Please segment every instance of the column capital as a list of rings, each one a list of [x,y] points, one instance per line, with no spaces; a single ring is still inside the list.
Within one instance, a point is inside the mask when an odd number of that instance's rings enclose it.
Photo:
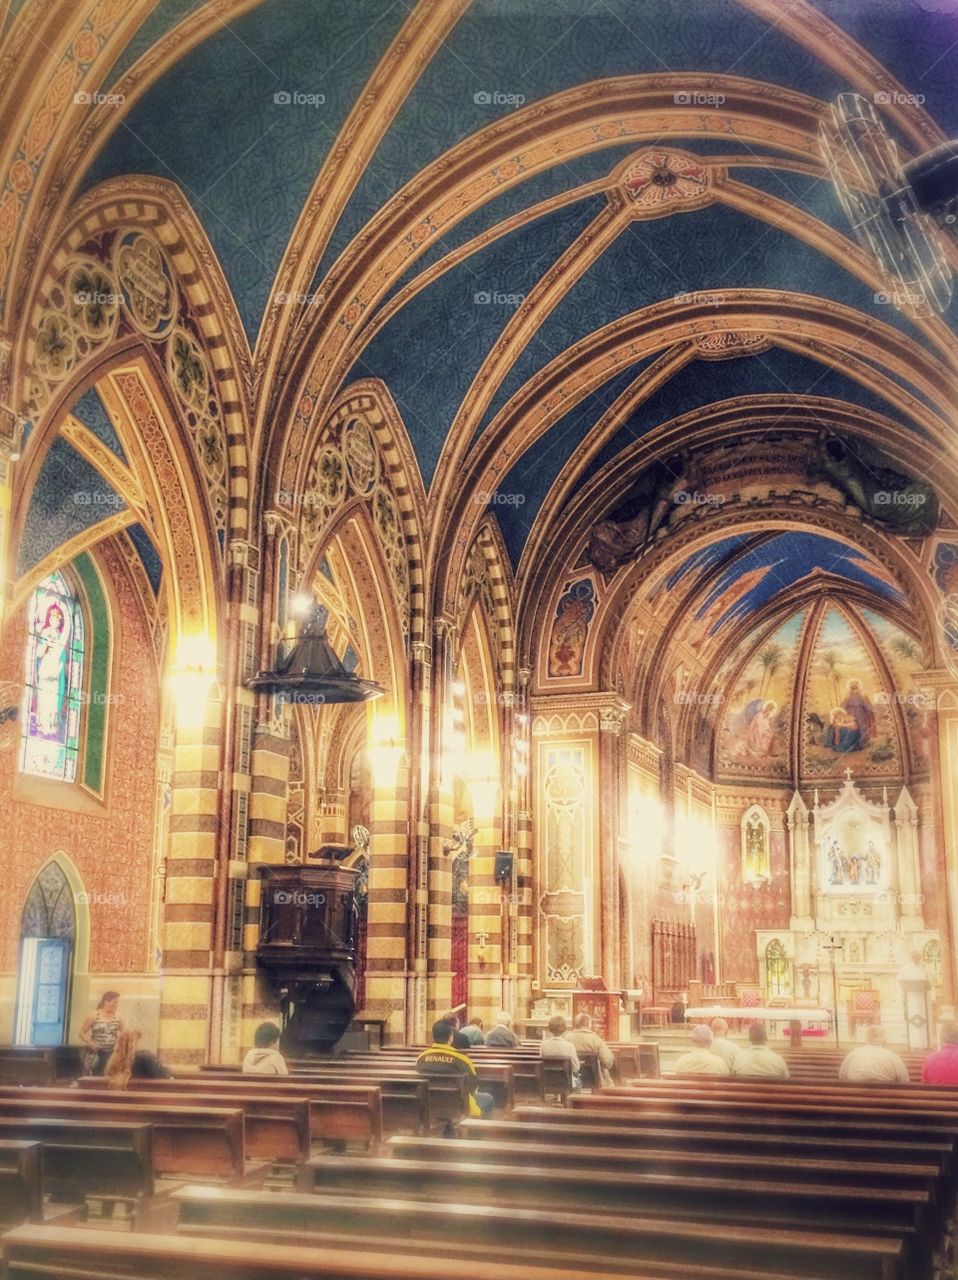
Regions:
[[[425,666],[431,666],[432,662],[432,647],[427,641],[421,640],[415,640],[410,642],[410,651],[413,661],[421,664]]]

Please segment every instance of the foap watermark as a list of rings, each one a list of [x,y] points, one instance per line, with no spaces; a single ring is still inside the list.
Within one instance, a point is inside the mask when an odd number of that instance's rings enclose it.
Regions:
[[[102,506],[119,510],[124,504],[123,498],[114,492],[106,491],[76,491],[73,495],[73,501],[75,506]]]
[[[876,504],[886,506],[904,506],[919,507],[924,505],[927,500],[927,495],[919,492],[899,491],[878,491],[874,494]]]
[[[288,508],[321,506],[325,504],[319,494],[311,491],[305,491],[277,490],[276,495],[276,501],[281,505]]]
[[[689,89],[684,91],[680,91],[673,94],[673,103],[677,106],[709,107],[713,108],[720,107],[725,104],[727,98],[723,94],[697,89]]]
[[[673,701],[679,705],[708,706],[720,706],[724,701],[724,695],[720,692],[715,693],[692,690],[678,690],[673,697]]]
[[[525,95],[514,93],[509,93],[497,90],[482,90],[473,94],[473,103],[478,106],[522,106],[526,101]]]
[[[923,94],[916,94],[897,91],[877,91],[873,96],[873,104],[881,106],[894,105],[921,106],[925,104],[927,97]]]
[[[282,690],[277,693],[276,700],[278,705],[300,706],[324,706],[327,700],[325,695],[303,690]]]
[[[925,303],[925,298],[922,293],[904,289],[895,289],[893,290],[880,290],[874,293],[873,298],[875,303],[879,305],[891,305],[902,307],[921,308]]]
[[[300,890],[276,890],[273,896],[274,903],[278,905],[313,906],[313,907],[326,905],[326,894],[320,892]]]
[[[691,491],[681,490],[673,493],[673,501],[679,505],[702,506],[710,506],[719,507],[725,504],[726,499],[725,495],[705,493],[700,491]]]
[[[119,306],[123,299],[123,295],[119,293],[80,290],[73,294],[73,302],[79,306]]]
[[[80,703],[92,706],[121,706],[127,701],[123,693],[112,693],[101,690],[81,690],[77,696]]]
[[[700,291],[685,291],[673,295],[673,302],[677,305],[703,305],[719,307],[725,304],[726,294],[716,292]]]
[[[483,290],[473,294],[473,301],[474,305],[519,306],[524,302],[526,295],[521,293],[509,293],[497,291]]]
[[[326,299],[323,293],[316,291],[307,293],[292,291],[277,291],[272,296],[272,301],[278,305],[290,305],[306,307],[317,307],[323,304]]]
[[[920,709],[930,709],[934,707],[934,700],[922,691],[891,691],[881,690],[876,693],[874,700],[877,705],[895,705]]]
[[[125,894],[117,892],[104,892],[93,890],[95,891],[79,891],[73,896],[77,905],[104,907],[116,907],[125,906],[128,900]]]
[[[281,90],[274,93],[273,100],[274,105],[293,106],[303,106],[316,107],[325,105],[326,99],[325,94],[313,92],[305,92],[297,90]]]
[[[523,492],[506,492],[497,490],[492,492],[480,491],[474,495],[474,501],[477,505],[486,506],[491,505],[514,506],[518,507],[525,504],[526,496]]]
[[[918,893],[913,895],[891,890],[885,890],[874,895],[874,900],[879,903],[913,906],[921,906],[925,901],[925,895]]]
[[[81,91],[76,92],[73,96],[74,105],[98,105],[117,106],[122,104],[125,100],[125,95],[121,93],[105,93],[98,91]]]

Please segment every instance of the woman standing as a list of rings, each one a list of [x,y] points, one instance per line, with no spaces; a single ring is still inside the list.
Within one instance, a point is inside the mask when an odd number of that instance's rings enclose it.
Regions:
[[[87,1075],[102,1075],[115,1047],[120,1034],[124,1029],[122,1020],[117,1016],[117,1008],[120,995],[114,991],[106,991],[96,1006],[96,1011],[86,1019],[80,1029],[80,1038],[87,1047],[88,1051],[84,1058],[84,1068]]]

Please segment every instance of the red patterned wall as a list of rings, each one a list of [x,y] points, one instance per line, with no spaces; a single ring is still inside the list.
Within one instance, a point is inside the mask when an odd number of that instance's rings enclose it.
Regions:
[[[791,910],[787,849],[784,831],[770,832],[770,854],[772,878],[768,884],[759,886],[742,883],[741,828],[737,825],[733,828],[720,828],[719,835],[721,893],[720,908],[722,950],[722,977],[724,981],[758,981],[759,973],[754,934],[756,929],[788,928]]]
[[[0,740],[0,846],[4,875],[0,907],[0,968],[11,972],[16,966],[20,916],[25,896],[39,868],[56,852],[65,852],[77,867],[88,895],[91,930],[89,972],[136,971],[146,969],[151,903],[151,875],[158,720],[158,687],[153,652],[140,608],[119,555],[107,546],[99,557],[99,566],[111,583],[116,606],[111,693],[119,696],[109,712],[111,725],[108,741],[105,804],[103,814],[71,813],[13,798],[18,743],[13,734]],[[4,644],[0,653],[0,679],[22,686],[25,607],[4,627]]]

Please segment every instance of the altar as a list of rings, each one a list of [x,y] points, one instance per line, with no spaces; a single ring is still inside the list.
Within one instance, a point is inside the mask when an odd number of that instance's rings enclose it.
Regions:
[[[836,1009],[838,1034],[842,1040],[862,1038],[871,1022],[881,1022],[892,1041],[920,1049],[930,1043],[929,1019],[907,1006],[900,975],[912,954],[937,955],[937,933],[926,928],[923,916],[917,832],[919,811],[905,786],[891,805],[884,788],[879,802],[867,799],[846,769],[846,778],[836,797],[824,803],[815,789],[810,807],[799,791],[794,792],[786,818],[792,897],[789,929],[755,931],[761,983],[766,996],[797,1007]]]

